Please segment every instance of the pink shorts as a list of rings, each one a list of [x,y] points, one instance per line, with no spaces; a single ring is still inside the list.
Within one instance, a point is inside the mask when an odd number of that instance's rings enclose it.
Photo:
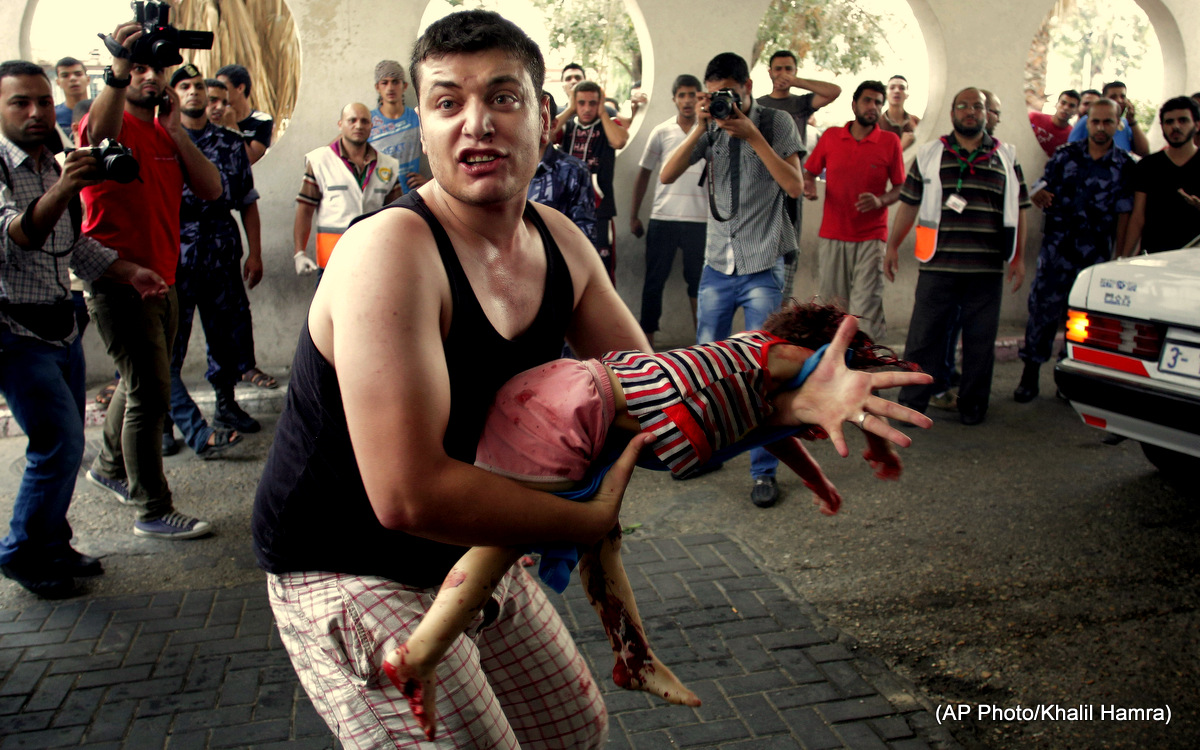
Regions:
[[[530,483],[582,480],[602,449],[615,414],[615,401],[606,367],[596,360],[580,361],[561,358],[513,376],[499,391],[490,409],[477,449],[475,465],[497,474]]]

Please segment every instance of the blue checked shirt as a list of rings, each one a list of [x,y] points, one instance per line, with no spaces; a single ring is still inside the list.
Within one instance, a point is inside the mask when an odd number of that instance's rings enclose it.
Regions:
[[[65,211],[41,248],[30,250],[18,246],[9,236],[9,226],[32,203],[58,181],[60,170],[47,149],[36,160],[0,133],[0,156],[4,161],[11,184],[4,180],[0,169],[0,234],[3,243],[0,252],[0,302],[46,304],[71,299],[69,269],[86,282],[94,281],[119,257],[115,251],[81,233],[76,241],[69,212]],[[0,308],[0,325],[17,335],[41,339],[9,317]],[[46,343],[69,344],[77,337],[76,330],[65,341]]]

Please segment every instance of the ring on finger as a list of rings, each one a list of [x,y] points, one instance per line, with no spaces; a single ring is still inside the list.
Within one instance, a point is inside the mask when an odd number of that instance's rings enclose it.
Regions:
[[[859,414],[857,418],[858,427],[862,428],[864,424],[865,420],[869,415],[864,411]]]

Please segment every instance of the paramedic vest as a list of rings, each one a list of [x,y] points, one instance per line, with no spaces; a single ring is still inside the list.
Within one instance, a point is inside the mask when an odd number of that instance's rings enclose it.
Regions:
[[[398,160],[376,149],[376,162],[365,186],[361,188],[339,154],[331,146],[324,146],[307,153],[306,157],[322,196],[316,212],[317,235],[316,240],[317,263],[322,269],[326,266],[335,245],[354,219],[361,215],[382,207],[386,197],[395,186],[399,177]]]

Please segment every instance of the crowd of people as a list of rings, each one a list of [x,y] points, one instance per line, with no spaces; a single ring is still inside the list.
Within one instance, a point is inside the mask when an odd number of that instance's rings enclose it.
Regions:
[[[801,245],[801,200],[825,197],[815,253],[819,298],[848,312],[826,354],[805,350],[813,365],[784,385],[767,376],[767,346],[749,351],[746,398],[762,401],[749,420],[819,428],[845,456],[845,421],[883,442],[909,443],[888,419],[926,426],[929,406],[956,407],[963,425],[979,425],[988,411],[1001,299],[1024,282],[1027,211],[1035,203],[1045,214],[1016,400],[1030,402],[1064,316],[1066,294],[1078,270],[1111,257],[1178,248],[1200,233],[1199,96],[1170,98],[1157,113],[1167,147],[1153,155],[1119,80],[1098,91],[1060,93],[1053,116],[1030,112],[1029,124],[1051,160],[1029,188],[1014,146],[999,135],[1001,100],[985,88],[965,87],[950,100],[951,132],[930,138],[906,107],[908,79],[864,80],[848,99],[852,120],[823,132],[809,153],[805,132],[814,113],[842,97],[839,85],[797,76],[797,55],[781,49],[768,60],[772,91],[755,98],[747,61],[733,52],[713,56],[701,77],[681,72],[670,87],[675,114],[648,130],[629,204],[629,232],[646,245],[640,319],[616,295],[616,161],[648,99],[636,90],[624,117],[578,63],[561,69],[562,107],[546,89],[542,54],[522,31],[493,12],[463,11],[432,24],[417,41],[408,65],[384,59],[374,67],[375,107],[351,101],[340,110],[335,139],[308,152],[295,208],[293,259],[297,275],[316,274],[317,288],[297,345],[287,397],[253,507],[253,540],[285,647],[318,710],[347,747],[369,747],[421,736],[430,726],[404,682],[381,679],[384,657],[404,645],[466,546],[519,548],[556,541],[589,547],[620,533],[616,512],[639,450],[648,445],[664,463],[680,460],[674,439],[700,458],[672,476],[685,480],[720,467],[719,454],[695,448],[702,436],[685,426],[685,405],[656,401],[648,414],[671,414],[670,427],[633,426],[585,501],[566,500],[473,465],[493,398],[510,378],[563,357],[602,358],[641,378],[663,313],[663,290],[678,250],[700,351],[718,369],[737,309],[757,332],[790,296]],[[208,76],[189,62],[171,70],[137,52],[142,26],[127,22],[111,33],[103,88],[90,102],[83,64],[65,57],[54,68],[64,101],[56,107],[46,71],[23,60],[0,63],[0,233],[0,391],[29,439],[26,469],[0,553],[0,571],[38,596],[57,599],[78,592],[76,579],[103,573],[102,561],[74,550],[67,513],[83,454],[83,328],[93,321],[118,370],[99,453],[84,477],[134,511],[133,534],[172,541],[212,534],[211,523],[176,508],[161,459],[179,449],[173,427],[201,459],[226,455],[261,426],[236,403],[235,385],[276,386],[256,364],[248,290],[263,277],[262,241],[253,166],[270,148],[274,121],[253,107],[250,71],[231,64]],[[607,723],[600,692],[545,594],[519,566],[496,578],[435,672],[440,730],[459,746],[501,746],[538,738],[576,748],[602,745]],[[912,233],[919,266],[904,358],[926,374],[848,370],[843,353],[858,327],[868,340],[885,336],[883,285],[897,280],[900,247]],[[196,312],[204,329],[215,411],[206,421],[180,376]],[[769,442],[750,452],[751,503],[765,509],[778,501],[777,447]],[[622,387],[631,407],[657,386],[652,378]],[[891,447],[873,452],[876,472],[899,473]],[[899,405],[873,396],[875,389],[897,386]],[[123,149],[137,179],[120,179]],[[641,206],[657,172],[648,222]],[[410,85],[419,108],[404,103]]]

